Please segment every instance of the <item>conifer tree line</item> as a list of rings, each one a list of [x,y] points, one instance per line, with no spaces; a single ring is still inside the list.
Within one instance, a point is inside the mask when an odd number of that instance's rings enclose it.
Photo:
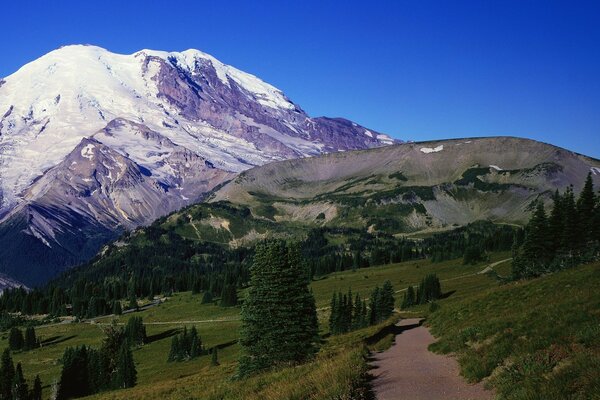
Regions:
[[[40,343],[36,336],[35,329],[32,327],[27,327],[25,330],[25,334],[17,327],[10,328],[8,341],[10,350],[15,351],[23,350],[25,351],[40,347]]]
[[[366,300],[361,299],[360,295],[357,293],[354,299],[350,289],[347,294],[338,293],[334,292],[330,303],[331,311],[329,321],[329,330],[332,335],[344,333],[365,327],[369,325],[369,320],[367,304]]]
[[[394,308],[395,300],[393,287],[390,281],[388,280],[384,282],[383,287],[376,286],[371,293],[369,299],[369,324],[374,325],[384,321],[392,315]]]
[[[401,306],[402,310],[415,305],[430,303],[441,298],[442,294],[441,285],[440,281],[436,274],[427,274],[422,280],[416,290],[411,285],[406,289]]]
[[[195,327],[193,325],[189,331],[185,326],[181,334],[173,336],[170,351],[168,355],[167,361],[171,362],[188,361],[206,353],[203,347],[201,339]]]
[[[314,297],[309,290],[309,271],[302,259],[300,245],[274,240],[258,244],[251,269],[251,278],[247,296],[242,306],[242,325],[239,339],[244,353],[239,361],[238,376],[245,377],[260,371],[281,365],[292,365],[304,362],[312,357],[319,348],[318,323]]]
[[[561,195],[558,191],[554,192],[552,209],[548,215],[542,202],[538,201],[532,216],[525,230],[525,236],[521,243],[516,243],[513,250],[512,276],[516,279],[529,278],[571,267],[600,258],[600,197],[595,192],[591,173],[589,173],[582,190],[576,200],[572,186],[568,188]]]
[[[42,400],[42,382],[37,374],[30,389],[28,384],[24,376],[21,364],[18,362],[15,368],[9,348],[5,349],[0,359],[0,400]]]
[[[133,334],[114,324],[105,329],[105,337],[99,350],[88,346],[70,347],[65,350],[62,359],[63,364],[57,391],[57,400],[63,400],[81,397],[107,390],[120,389],[134,386],[137,380],[137,373],[131,349],[133,341],[128,335]],[[130,325],[137,325],[137,322]]]
[[[384,283],[382,287],[376,286],[371,293],[369,299],[369,305],[367,305],[367,299],[362,299],[358,293],[354,298],[350,289],[346,295],[341,292],[334,292],[330,304],[329,330],[332,335],[345,333],[384,321],[392,315],[395,302],[393,286],[389,280]]]

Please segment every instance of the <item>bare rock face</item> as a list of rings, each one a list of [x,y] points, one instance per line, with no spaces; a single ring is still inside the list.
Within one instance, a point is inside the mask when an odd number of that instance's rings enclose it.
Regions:
[[[207,54],[192,49],[179,53],[143,50],[131,55],[118,55],[94,46],[65,46],[26,65],[12,75],[0,80],[0,270],[28,284],[39,284],[67,267],[84,261],[93,255],[102,244],[121,233],[202,199],[207,192],[244,170],[269,162],[333,152],[382,146],[396,142],[390,138],[343,119],[311,118],[279,90],[251,75],[224,64]],[[25,251],[30,255],[26,261],[22,256]]]

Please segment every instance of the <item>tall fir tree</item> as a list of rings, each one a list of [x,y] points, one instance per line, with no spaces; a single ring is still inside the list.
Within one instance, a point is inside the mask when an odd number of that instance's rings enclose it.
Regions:
[[[42,400],[42,384],[39,375],[36,375],[33,386],[29,394],[29,399],[32,400]]]
[[[308,288],[309,280],[308,270],[301,257],[299,246],[279,241],[269,241],[257,245],[251,272],[250,287],[247,298],[242,307],[242,325],[240,343],[245,351],[240,360],[238,375],[242,377],[281,364],[292,364],[305,361],[314,355],[318,347],[318,331],[316,309],[314,297]]]
[[[118,388],[127,388],[135,386],[137,379],[137,372],[130,347],[124,342],[121,347],[116,370],[114,374],[113,383],[113,387]]]
[[[593,185],[592,175],[590,171],[587,176],[584,186],[577,201],[577,209],[578,219],[580,222],[580,228],[582,232],[582,238],[585,244],[586,243],[594,239],[593,235],[594,227],[594,216],[596,204],[596,200]]]
[[[4,350],[0,359],[0,399],[11,399],[12,395],[12,385],[15,374],[15,369],[11,354],[8,348]]]
[[[12,400],[29,400],[29,393],[28,386],[23,374],[21,363],[18,363],[15,369],[15,373],[12,384]]]

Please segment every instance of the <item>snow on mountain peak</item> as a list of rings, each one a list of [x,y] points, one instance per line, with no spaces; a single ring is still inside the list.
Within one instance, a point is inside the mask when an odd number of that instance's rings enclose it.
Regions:
[[[142,50],[129,55],[116,54],[100,47],[89,45],[68,45],[55,50],[27,64],[0,82],[0,209],[19,202],[21,194],[34,180],[67,156],[81,141],[106,127],[112,121],[118,119],[141,125],[162,135],[176,145],[184,147],[207,160],[217,168],[234,173],[272,161],[333,151],[372,147],[391,143],[389,137],[375,133],[370,137],[363,135],[364,127],[346,124],[340,120],[311,119],[279,90],[256,77],[225,64],[210,55],[194,49],[177,52]],[[129,146],[147,146],[127,136]]]

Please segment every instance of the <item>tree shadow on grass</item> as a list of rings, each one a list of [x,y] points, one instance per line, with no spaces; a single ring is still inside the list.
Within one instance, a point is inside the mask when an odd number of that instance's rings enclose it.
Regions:
[[[181,332],[183,330],[180,328],[175,328],[173,329],[169,329],[165,331],[153,335],[147,336],[146,344],[147,342],[147,344],[173,336]]]
[[[40,344],[43,347],[54,345],[64,342],[71,339],[75,338],[77,335],[73,335],[69,336],[55,336],[42,340]]]
[[[457,290],[453,290],[442,294],[440,297],[440,299],[445,299],[449,297],[455,293],[456,291]]]

